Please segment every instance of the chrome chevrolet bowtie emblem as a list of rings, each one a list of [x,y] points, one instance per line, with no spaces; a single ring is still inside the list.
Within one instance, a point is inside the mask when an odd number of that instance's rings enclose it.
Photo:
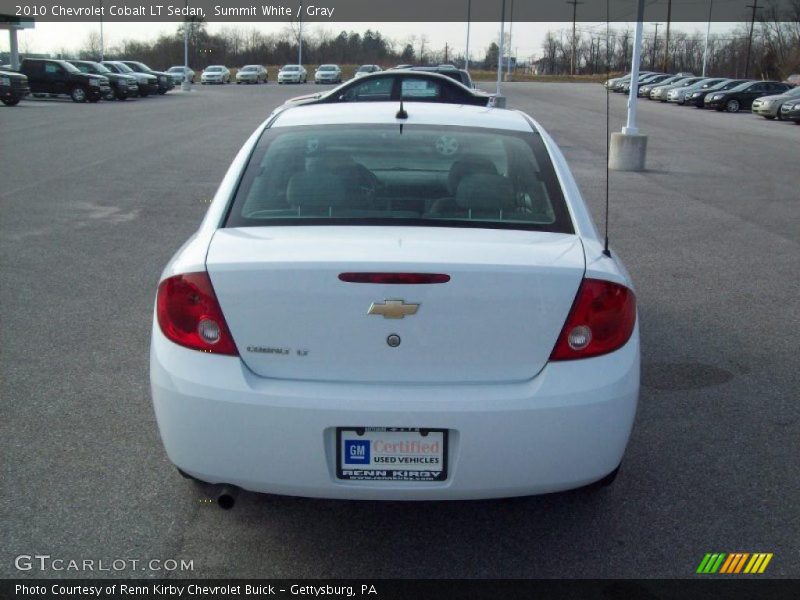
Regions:
[[[368,315],[380,315],[387,319],[401,319],[408,315],[415,315],[419,307],[419,304],[407,304],[402,300],[386,300],[382,303],[372,303],[368,311]]]

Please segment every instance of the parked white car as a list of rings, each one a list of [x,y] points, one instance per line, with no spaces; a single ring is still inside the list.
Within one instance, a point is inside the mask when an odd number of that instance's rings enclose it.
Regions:
[[[230,71],[227,67],[220,65],[213,65],[205,68],[201,76],[201,84],[226,84],[231,82],[231,75]]]
[[[247,65],[237,70],[235,78],[237,84],[245,83],[250,84],[258,84],[262,82],[267,83],[268,81],[268,71],[263,65]]]
[[[356,71],[354,75],[355,78],[361,77],[365,75],[382,71],[381,67],[377,65],[361,65]]]
[[[195,72],[190,68],[183,66],[172,66],[167,71],[172,78],[175,85],[180,85],[185,79],[194,84],[195,80]]]
[[[335,64],[322,64],[315,71],[314,79],[316,84],[333,83],[341,83],[342,79],[342,73],[340,67]]]
[[[520,111],[435,103],[406,103],[404,116],[395,101],[289,107],[258,127],[231,164],[198,231],[178,251],[160,275],[152,331],[150,378],[157,423],[169,458],[187,476],[232,489],[327,498],[417,500],[491,498],[545,493],[614,480],[628,442],[638,401],[640,357],[636,304],[631,279],[614,251],[608,255],[561,151],[541,126]]]
[[[279,70],[277,81],[279,84],[290,83],[307,83],[307,70],[301,65],[285,65]]]

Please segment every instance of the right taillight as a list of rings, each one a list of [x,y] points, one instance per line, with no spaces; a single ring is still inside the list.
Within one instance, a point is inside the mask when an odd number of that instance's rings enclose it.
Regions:
[[[630,339],[636,320],[636,306],[634,293],[627,287],[607,281],[592,279],[583,279],[568,317],[551,355],[550,360],[566,360],[593,357],[611,352],[623,346]]]
[[[238,356],[238,352],[223,315],[207,272],[196,272],[171,277],[161,282],[158,289],[157,300],[157,317],[160,328],[166,337],[176,343],[189,348],[210,353]]]

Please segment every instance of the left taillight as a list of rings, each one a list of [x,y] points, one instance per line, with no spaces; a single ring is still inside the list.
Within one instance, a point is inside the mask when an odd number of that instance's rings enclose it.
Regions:
[[[238,352],[223,315],[209,277],[206,271],[173,276],[161,282],[158,288],[157,301],[157,317],[160,328],[166,337],[172,341],[185,347],[209,353],[238,356]]]
[[[626,287],[612,282],[587,278],[582,281],[569,315],[551,355],[550,360],[567,360],[585,358],[606,354],[621,348],[631,337],[636,321],[636,303],[633,291]]]

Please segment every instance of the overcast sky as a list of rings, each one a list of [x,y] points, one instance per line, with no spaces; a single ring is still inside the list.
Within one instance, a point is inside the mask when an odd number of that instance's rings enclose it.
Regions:
[[[312,33],[323,28],[334,35],[343,30],[362,32],[371,28],[400,43],[408,42],[412,36],[416,36],[415,49],[419,50],[419,40],[422,35],[427,37],[427,48],[437,51],[443,49],[446,43],[455,48],[457,53],[463,53],[466,39],[467,23],[381,23],[371,25],[367,23],[334,23],[328,24],[314,24],[308,26]],[[83,47],[88,36],[93,31],[99,32],[100,23],[68,23],[38,22],[33,30],[23,30],[18,34],[20,52],[43,53],[57,52],[61,50],[75,51]],[[520,59],[541,55],[541,44],[548,30],[556,31],[560,30],[571,31],[571,22],[537,23],[513,23],[511,45],[514,52]],[[153,40],[163,33],[170,33],[177,29],[179,23],[140,23],[106,22],[104,26],[105,47],[117,45],[124,39]],[[470,54],[473,59],[482,59],[489,44],[498,39],[499,27],[498,23],[472,23],[470,35]],[[230,23],[210,22],[207,27],[211,33],[226,27],[257,28],[266,34],[281,32],[288,24],[278,23]],[[692,32],[705,32],[705,23],[673,23],[673,30]],[[578,23],[579,30],[601,34],[605,31],[606,23]],[[728,23],[712,24],[712,32],[719,33],[729,31],[734,24]],[[7,34],[0,31],[0,51],[8,51],[9,43]],[[652,35],[655,28],[648,22],[645,26],[645,35]],[[663,39],[664,26],[659,26],[659,37]],[[624,24],[616,24],[616,28],[623,28]]]

